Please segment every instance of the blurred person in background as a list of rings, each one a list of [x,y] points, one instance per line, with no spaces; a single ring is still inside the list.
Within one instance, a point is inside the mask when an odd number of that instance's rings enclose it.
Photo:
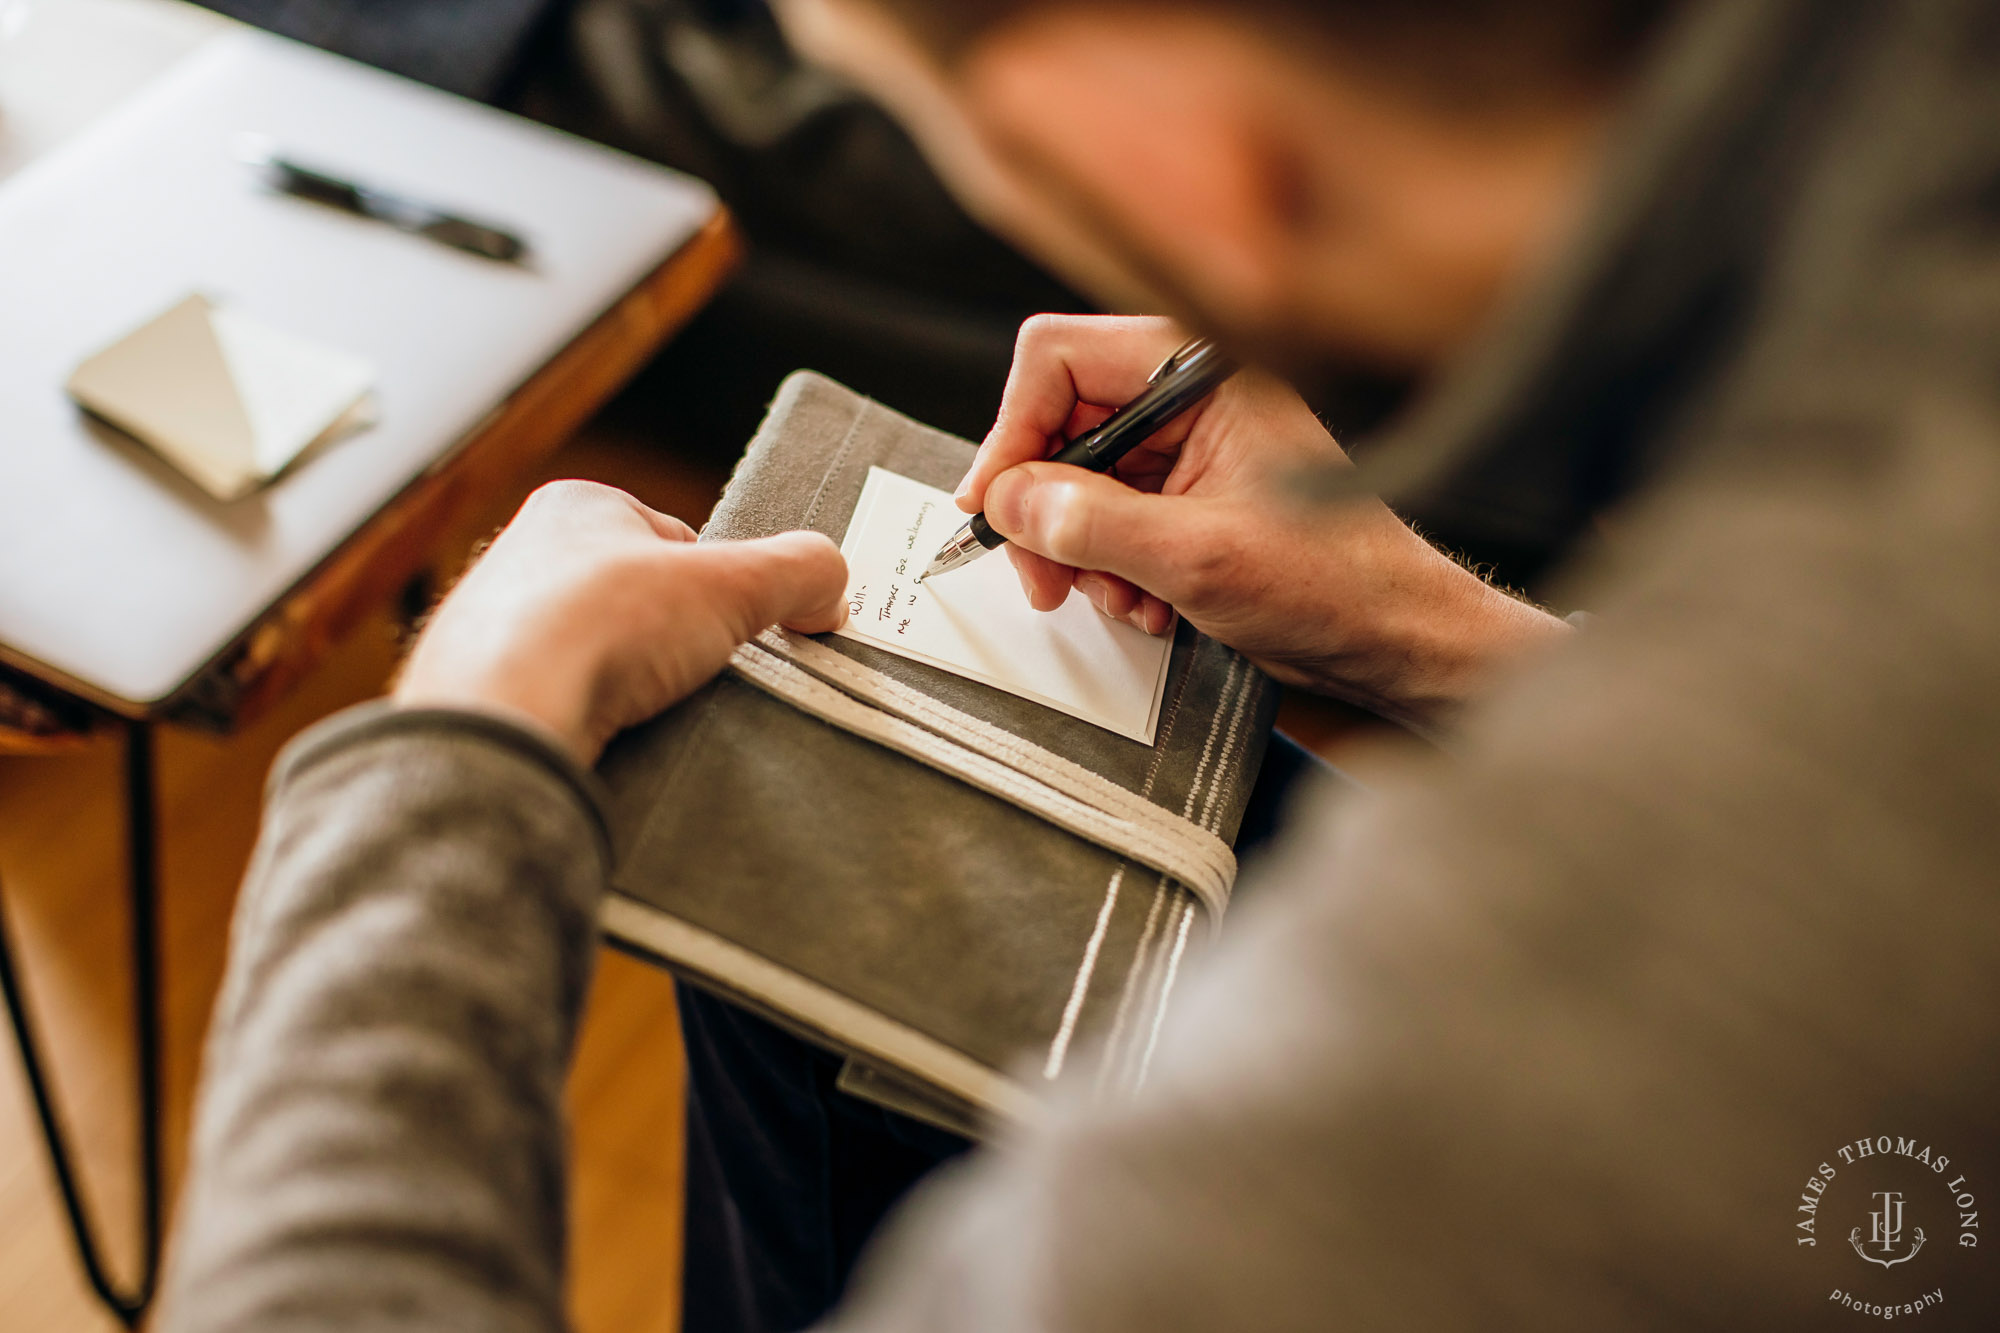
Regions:
[[[834,1216],[871,1189],[836,1158],[787,1155],[788,1093],[752,1050],[706,1107],[725,1133],[775,1146],[724,1190],[735,1251],[690,1256],[689,1328],[792,1327],[826,1314],[842,1329],[1801,1328],[1939,1291],[1930,1327],[1990,1327],[1999,1308],[1973,1205],[2000,1160],[1991,1110],[2000,1087],[2000,700],[2000,5],[1987,0],[1555,0],[1196,0],[1146,7],[1086,0],[793,0],[782,11],[799,41],[895,107],[973,211],[1115,306],[1151,308],[1223,337],[1284,378],[1244,375],[1115,478],[1039,464],[1054,437],[1124,398],[1182,331],[1161,320],[1042,319],[1023,330],[1001,412],[960,497],[1006,532],[1027,596],[1046,607],[1072,589],[1152,630],[1173,610],[1293,682],[1365,702],[1442,740],[1361,795],[1310,794],[1163,1028],[1143,1088],[1115,1100],[1058,1083],[1045,1117],[929,1181],[847,1282],[861,1237]],[[215,1030],[162,1326],[561,1326],[561,1077],[585,982],[605,864],[585,766],[609,735],[684,696],[765,622],[821,630],[840,618],[838,553],[810,535],[713,548],[618,494],[572,483],[535,498],[433,618],[387,708],[339,719],[297,744],[277,774]],[[1551,552],[1550,601],[1592,611],[1581,630],[1491,588],[1424,543],[1375,495]],[[1353,470],[1297,394],[1360,368],[1416,376],[1420,393]],[[1925,1253],[1878,1271],[1848,1247],[1875,1190],[1896,1188],[1928,1219]]]

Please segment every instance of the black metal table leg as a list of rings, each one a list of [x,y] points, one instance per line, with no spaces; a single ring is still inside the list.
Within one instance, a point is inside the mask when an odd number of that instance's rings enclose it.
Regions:
[[[130,722],[126,737],[124,782],[127,824],[127,876],[133,992],[133,1034],[136,1065],[141,1254],[139,1275],[129,1289],[119,1290],[111,1277],[99,1233],[93,1226],[81,1192],[75,1157],[54,1099],[5,918],[0,910],[0,985],[81,1264],[96,1295],[128,1329],[136,1327],[151,1300],[156,1285],[162,1240],[162,1099],[157,922],[157,825],[152,723]]]

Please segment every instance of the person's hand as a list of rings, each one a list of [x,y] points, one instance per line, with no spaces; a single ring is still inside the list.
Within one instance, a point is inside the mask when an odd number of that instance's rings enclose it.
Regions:
[[[792,532],[759,540],[695,545],[693,529],[614,488],[568,480],[540,487],[438,608],[421,634],[392,693],[398,703],[466,708],[524,720],[551,733],[588,766],[614,733],[660,712],[715,675],[738,645],[776,622],[810,634],[836,629],[846,620],[845,563],[834,544],[818,533]]]
[[[1054,610],[1076,589],[1105,613],[1156,634],[1167,632],[1176,610],[1205,632],[1245,653],[1279,680],[1349,699],[1422,727],[1466,700],[1501,658],[1564,629],[1561,622],[1489,586],[1426,542],[1378,501],[1310,509],[1282,495],[1284,477],[1309,465],[1345,465],[1345,455],[1302,400],[1281,381],[1244,371],[1103,475],[1040,460],[1141,392],[1149,372],[1186,337],[1168,320],[1042,315],[1023,326],[998,419],[955,498],[964,512],[981,512],[1004,537],[1027,596],[1036,609]]]

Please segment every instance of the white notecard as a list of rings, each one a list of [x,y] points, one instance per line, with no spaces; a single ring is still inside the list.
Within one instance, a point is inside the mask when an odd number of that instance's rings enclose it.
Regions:
[[[998,551],[920,586],[916,582],[929,560],[966,520],[947,492],[872,466],[841,548],[848,562],[850,623],[840,633],[900,655],[1021,696],[1141,742],[1152,744],[1169,666],[1171,641],[1106,617],[1078,592],[1052,614],[1032,610],[1006,557]]]

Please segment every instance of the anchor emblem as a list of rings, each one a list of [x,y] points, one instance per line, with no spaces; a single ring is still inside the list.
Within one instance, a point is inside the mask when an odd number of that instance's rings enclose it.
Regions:
[[[1872,1196],[1882,1201],[1880,1209],[1871,1212],[1871,1230],[1867,1246],[1877,1246],[1886,1255],[1892,1251],[1901,1237],[1903,1228],[1903,1197],[1900,1192],[1880,1191]],[[1897,1258],[1878,1257],[1868,1253],[1861,1238],[1861,1229],[1857,1226],[1850,1232],[1850,1242],[1858,1255],[1867,1262],[1890,1268],[1914,1258],[1926,1241],[1921,1227],[1913,1228],[1913,1242],[1908,1252]]]

